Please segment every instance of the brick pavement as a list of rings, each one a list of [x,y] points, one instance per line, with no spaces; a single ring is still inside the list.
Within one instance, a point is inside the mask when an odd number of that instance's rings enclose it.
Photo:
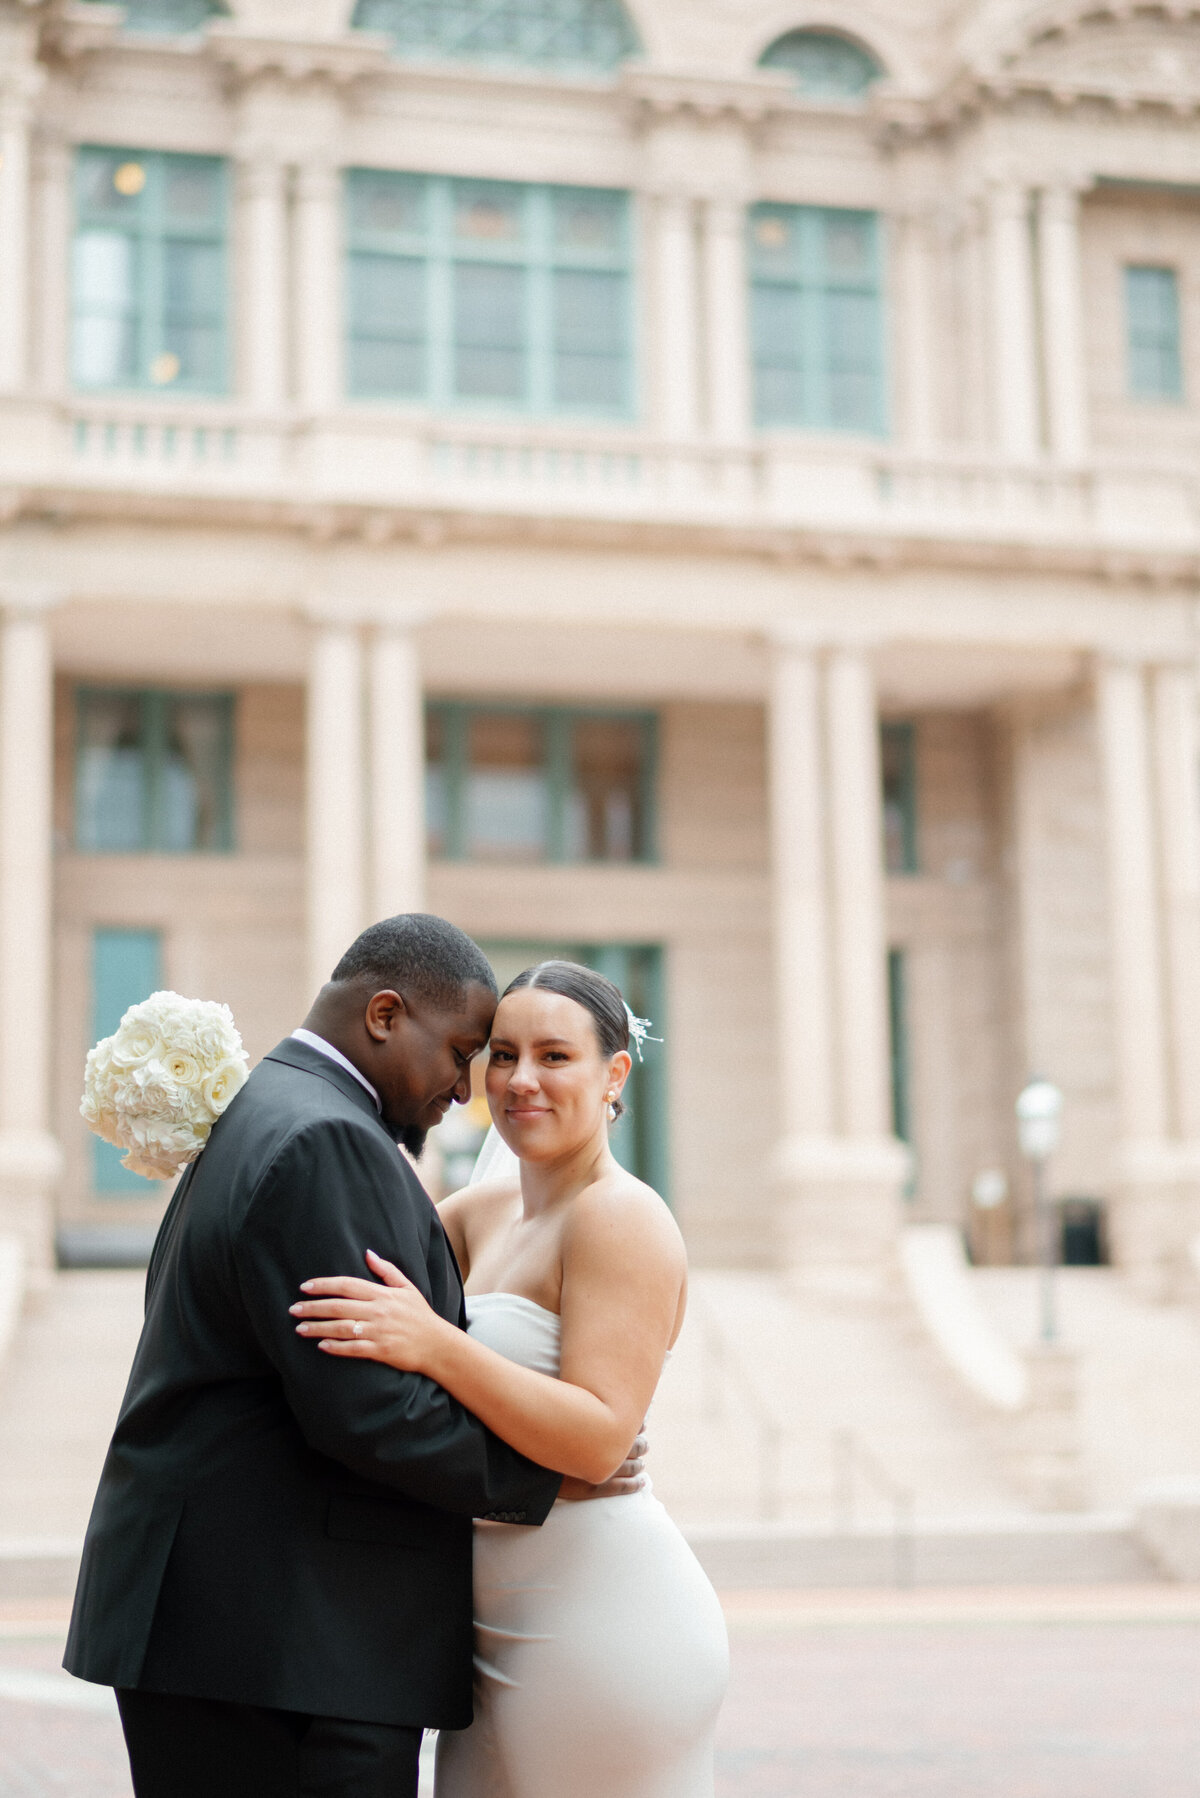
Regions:
[[[1200,1593],[1160,1588],[1085,1593],[736,1594],[725,1597],[733,1647],[733,1679],[719,1734],[717,1798],[1194,1798],[1200,1786]],[[60,1619],[0,1617],[0,1798],[130,1798],[116,1715],[96,1708],[98,1694],[56,1674],[62,1639]]]

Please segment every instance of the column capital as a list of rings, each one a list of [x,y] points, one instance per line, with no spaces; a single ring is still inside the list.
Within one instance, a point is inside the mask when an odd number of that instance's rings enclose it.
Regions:
[[[377,598],[350,597],[344,599],[334,594],[322,595],[306,596],[300,609],[307,623],[318,629],[324,628],[403,633],[417,630],[441,615],[443,608],[434,602],[383,597]]]
[[[337,198],[341,169],[337,158],[331,153],[324,152],[299,162],[295,169],[293,179],[295,196],[299,201],[315,203],[331,202]]]
[[[240,145],[236,154],[236,178],[240,194],[247,199],[282,196],[285,177],[285,165],[283,159],[273,147],[255,142]]]
[[[66,595],[60,590],[51,587],[35,586],[15,586],[1,585],[0,590],[0,618],[5,622],[46,620],[53,610],[65,603]]]
[[[34,172],[39,181],[64,178],[69,171],[73,145],[66,131],[60,126],[39,121],[35,126],[31,142]]]

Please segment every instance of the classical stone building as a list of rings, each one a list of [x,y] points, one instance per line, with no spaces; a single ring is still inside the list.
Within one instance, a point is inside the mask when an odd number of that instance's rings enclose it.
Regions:
[[[162,1200],[88,1139],[76,1114],[84,1049],[154,984],[229,1000],[255,1055],[294,1024],[345,942],[371,917],[425,903],[476,933],[505,972],[552,945],[612,970],[658,1022],[622,1150],[668,1191],[698,1259],[878,1267],[902,1216],[963,1220],[980,1255],[1022,1252],[1025,1196],[1011,1106],[1027,1072],[1051,1075],[1067,1096],[1056,1190],[1105,1202],[1114,1257],[1160,1283],[1183,1269],[1200,1223],[1200,797],[1197,792],[1196,605],[1200,579],[1200,7],[1071,0],[616,0],[0,0],[0,1187],[36,1258],[95,1229],[145,1230]],[[1007,1175],[1009,1199],[985,1215],[970,1197],[982,1172]]]

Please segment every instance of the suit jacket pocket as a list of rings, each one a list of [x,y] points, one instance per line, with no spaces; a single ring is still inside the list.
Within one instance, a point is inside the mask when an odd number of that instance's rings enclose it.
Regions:
[[[326,1524],[326,1536],[337,1540],[406,1547],[423,1550],[440,1547],[463,1534],[460,1520],[436,1511],[365,1495],[353,1494],[334,1494],[329,1501]]]

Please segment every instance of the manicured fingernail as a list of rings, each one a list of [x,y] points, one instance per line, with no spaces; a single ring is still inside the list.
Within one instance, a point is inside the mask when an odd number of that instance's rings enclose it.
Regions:
[[[304,1291],[311,1291],[315,1283],[314,1281],[310,1280],[302,1283],[300,1289]]]
[[[299,1302],[289,1307],[289,1313],[293,1315],[300,1315],[302,1312],[302,1304]]]

